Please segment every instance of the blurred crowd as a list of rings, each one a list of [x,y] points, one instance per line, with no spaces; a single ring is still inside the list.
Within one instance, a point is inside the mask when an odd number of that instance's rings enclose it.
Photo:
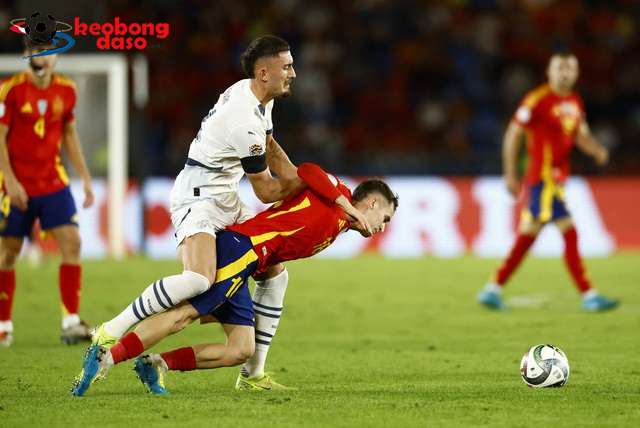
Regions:
[[[132,155],[132,171],[137,174],[174,175],[180,169],[202,119],[224,89],[242,76],[238,57],[251,39],[265,33],[277,34],[291,43],[297,75],[292,97],[277,100],[274,110],[275,136],[296,163],[313,160],[340,174],[496,174],[501,172],[500,147],[505,127],[523,94],[543,81],[547,61],[554,48],[570,47],[577,55],[581,68],[579,87],[593,131],[612,151],[612,163],[602,171],[584,156],[576,154],[574,172],[627,174],[640,172],[640,36],[640,2],[629,0],[594,1],[582,0],[332,0],[216,0],[151,1],[119,0],[99,3],[91,10],[96,20],[117,16],[126,21],[162,21],[171,23],[171,36],[147,51],[150,74],[150,98],[147,108],[134,117],[143,133],[132,142],[139,149]]]

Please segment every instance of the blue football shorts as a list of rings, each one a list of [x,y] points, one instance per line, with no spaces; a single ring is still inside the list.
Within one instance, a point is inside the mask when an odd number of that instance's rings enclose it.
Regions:
[[[254,312],[252,300],[248,286],[249,279],[258,267],[258,258],[248,237],[233,231],[223,230],[218,233],[216,239],[216,255],[217,263],[216,282],[205,292],[187,301],[197,310],[200,316],[213,315],[220,323],[227,324],[254,326]]]
[[[69,187],[68,186],[60,190],[46,195],[29,197],[26,211],[23,211],[10,205],[10,200],[7,194],[2,195],[0,206],[0,236],[22,237],[26,237],[30,236],[35,220],[39,218],[41,229],[45,231],[63,225],[73,225],[77,226],[77,212],[74,200]]]
[[[564,187],[550,180],[537,183],[528,187],[528,202],[527,207],[523,209],[522,216],[523,220],[536,220],[544,224],[545,223],[565,218],[571,216],[566,205]]]

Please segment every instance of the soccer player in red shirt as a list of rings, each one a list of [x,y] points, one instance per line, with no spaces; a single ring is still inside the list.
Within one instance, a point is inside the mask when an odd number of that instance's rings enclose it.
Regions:
[[[575,284],[582,295],[582,308],[588,311],[600,311],[615,308],[619,303],[599,294],[592,286],[579,253],[577,234],[570,214],[566,206],[563,185],[569,174],[570,154],[575,144],[581,151],[590,156],[601,166],[608,162],[608,150],[599,144],[591,133],[586,119],[582,99],[572,90],[580,72],[577,59],[573,54],[561,53],[552,56],[547,69],[548,82],[529,92],[524,98],[507,129],[504,139],[503,150],[504,173],[508,191],[515,197],[521,189],[528,198],[528,203],[522,212],[517,238],[508,256],[478,297],[479,302],[492,309],[504,309],[501,297],[502,288],[518,266],[545,224],[552,222],[561,230],[565,244],[564,259]],[[525,186],[521,187],[517,172],[517,161],[521,142],[526,134],[529,161],[525,177]]]
[[[382,180],[369,180],[360,184],[352,194],[346,186],[314,164],[306,163],[298,166],[298,176],[309,186],[300,193],[276,204],[243,223],[231,226],[219,234],[216,243],[217,270],[216,281],[209,290],[168,311],[146,319],[109,349],[101,345],[91,345],[85,357],[83,369],[72,390],[74,395],[82,396],[96,379],[104,377],[111,366],[135,357],[167,336],[181,330],[197,319],[220,322],[227,337],[226,343],[198,345],[137,358],[134,369],[150,391],[161,394],[165,392],[162,378],[166,370],[195,370],[239,365],[248,360],[262,341],[271,341],[267,323],[254,322],[254,313],[261,313],[276,318],[280,315],[278,309],[253,302],[248,289],[248,278],[259,274],[270,266],[287,261],[311,256],[331,245],[339,234],[349,229],[356,229],[364,236],[369,236],[367,231],[359,229],[360,222],[343,210],[348,200],[367,220],[373,233],[382,232],[397,208],[397,197]],[[261,389],[241,375],[236,385],[237,389],[253,388]]]
[[[86,165],[77,134],[73,111],[76,103],[76,91],[73,81],[54,72],[56,54],[30,58],[29,68],[3,81],[0,87],[0,169],[2,180],[2,198],[0,218],[0,345],[10,346],[13,336],[11,314],[14,292],[16,287],[15,264],[25,237],[29,236],[35,220],[39,219],[41,228],[56,239],[63,257],[59,270],[59,282],[62,304],[62,341],[69,344],[82,340],[90,340],[89,328],[78,316],[81,282],[80,247],[76,207],[69,187],[67,174],[60,160],[60,150],[63,146],[72,164],[83,180],[85,196],[83,207],[91,206],[94,199],[89,171]],[[30,55],[41,51],[45,46],[26,46],[25,54]]]

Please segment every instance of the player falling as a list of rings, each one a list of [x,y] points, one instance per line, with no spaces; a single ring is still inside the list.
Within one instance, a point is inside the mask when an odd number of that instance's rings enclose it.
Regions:
[[[298,175],[309,187],[300,193],[276,204],[243,223],[234,225],[218,233],[216,242],[218,267],[214,284],[204,293],[189,299],[181,305],[142,321],[133,332],[128,333],[116,343],[91,345],[85,356],[82,372],[74,384],[72,394],[82,397],[94,381],[104,377],[112,365],[134,358],[169,335],[178,332],[197,319],[220,322],[227,336],[226,343],[196,345],[177,349],[173,351],[137,358],[134,367],[139,377],[152,393],[165,394],[163,378],[165,370],[187,371],[238,365],[247,361],[253,354],[258,343],[272,338],[255,314],[260,313],[272,319],[279,318],[279,309],[253,302],[248,289],[248,279],[281,262],[312,256],[332,244],[339,234],[349,229],[355,229],[365,236],[370,236],[369,232],[360,228],[361,223],[345,213],[339,202],[345,197],[365,216],[374,233],[383,231],[398,207],[397,197],[382,180],[369,180],[360,184],[353,193],[342,183],[327,174],[317,165],[306,163],[298,167]],[[238,386],[242,389],[271,389],[258,384],[245,382],[239,377]]]
[[[574,144],[582,151],[593,158],[600,166],[608,162],[608,151],[596,141],[589,128],[580,96],[572,90],[579,74],[577,57],[570,53],[557,53],[551,57],[547,70],[548,82],[529,92],[524,98],[508,127],[504,138],[503,151],[504,173],[508,190],[514,197],[521,190],[529,200],[522,212],[517,238],[508,256],[478,297],[479,302],[492,309],[505,308],[501,298],[502,289],[533,243],[544,225],[552,221],[562,233],[565,245],[564,258],[567,267],[582,297],[582,309],[589,311],[599,311],[612,309],[618,305],[618,301],[605,298],[594,289],[584,267],[578,248],[578,238],[571,216],[565,204],[564,185],[569,173],[570,154]],[[527,135],[527,147],[529,162],[524,185],[521,189],[517,173],[517,162],[521,141]]]
[[[53,72],[56,61],[56,54],[30,58],[29,70],[15,74],[0,85],[0,168],[2,179],[2,197],[0,222],[0,345],[9,346],[13,338],[13,326],[11,318],[13,299],[16,285],[15,264],[25,237],[30,235],[35,220],[39,219],[42,230],[56,239],[63,259],[59,269],[59,282],[62,304],[62,341],[69,344],[82,340],[90,340],[89,328],[78,316],[81,286],[80,243],[75,203],[70,190],[68,177],[60,159],[60,148],[64,147],[72,164],[82,179],[85,196],[83,207],[87,208],[93,204],[91,177],[83,155],[76,129],[74,114],[76,99],[75,84],[70,80]],[[32,55],[48,46],[26,46],[25,55]]]

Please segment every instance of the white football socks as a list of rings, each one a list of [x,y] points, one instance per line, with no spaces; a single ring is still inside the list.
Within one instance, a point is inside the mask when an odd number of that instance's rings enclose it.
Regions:
[[[156,313],[161,313],[187,299],[198,295],[208,290],[210,286],[208,279],[199,273],[185,270],[182,274],[169,276],[156,281],[147,287],[127,308],[114,318],[106,323],[104,328],[107,334],[119,338],[135,324]]]
[[[283,308],[284,298],[288,282],[288,273],[286,269],[275,277],[265,281],[256,281],[256,286],[253,297],[254,310],[255,314],[255,354],[243,365],[242,372],[245,376],[254,377],[263,375],[268,352],[273,338],[278,327]]]
[[[500,294],[502,293],[502,287],[500,287],[500,285],[494,282],[489,282],[485,285],[484,290],[484,291]]]
[[[14,333],[13,332],[13,324],[11,320],[7,320],[5,321],[0,321],[0,332]]]
[[[80,324],[80,319],[78,314],[68,314],[62,317],[62,328],[63,330],[71,327]]]

